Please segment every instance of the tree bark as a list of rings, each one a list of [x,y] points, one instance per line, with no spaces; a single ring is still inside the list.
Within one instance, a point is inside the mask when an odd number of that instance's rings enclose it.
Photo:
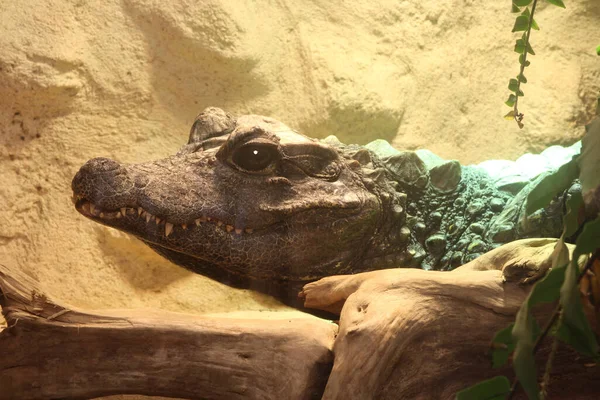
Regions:
[[[58,304],[47,297],[35,282],[23,273],[0,266],[0,304],[8,325],[0,334],[0,399],[82,399],[115,394],[138,394],[199,399],[320,399],[333,363],[331,349],[337,326],[326,321],[298,316],[283,318],[289,313],[253,313],[251,318],[239,319],[197,316],[150,310],[116,310],[97,312],[86,312]]]

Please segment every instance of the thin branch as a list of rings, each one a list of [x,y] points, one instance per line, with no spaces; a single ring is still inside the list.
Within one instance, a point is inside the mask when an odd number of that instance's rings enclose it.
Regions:
[[[527,61],[527,56],[529,47],[529,41],[537,3],[537,0],[533,0],[531,11],[529,18],[529,22],[526,35],[525,44],[525,50],[523,54],[523,61],[521,65],[519,74],[517,78],[517,87],[515,95],[514,112],[514,118],[517,122],[520,128],[523,128],[523,123],[522,122],[523,115],[519,113],[518,108],[518,103],[520,88],[521,80],[519,77],[523,76],[524,71]]]
[[[543,379],[541,384],[542,388],[542,398],[546,398],[548,390],[550,383],[550,375],[552,370],[554,359],[558,349],[559,341],[557,337],[554,337],[550,353],[547,361]],[[562,322],[562,312],[561,317],[559,324],[563,323]]]
[[[539,337],[537,339],[534,346],[533,353],[535,355],[540,346],[542,342],[548,334],[551,328],[557,320],[560,314],[561,307],[559,303],[555,309],[549,321],[548,321]],[[515,377],[511,386],[511,389],[508,398],[508,400],[512,399],[514,395],[519,387],[519,380]]]

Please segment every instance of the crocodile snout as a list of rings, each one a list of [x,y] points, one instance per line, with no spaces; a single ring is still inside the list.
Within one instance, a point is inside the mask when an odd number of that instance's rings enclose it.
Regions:
[[[111,210],[115,210],[128,205],[135,200],[133,192],[134,186],[133,182],[129,177],[126,168],[117,162],[107,158],[94,158],[85,163],[76,174],[72,182],[72,188],[75,202],[82,200],[92,203],[104,209]]]

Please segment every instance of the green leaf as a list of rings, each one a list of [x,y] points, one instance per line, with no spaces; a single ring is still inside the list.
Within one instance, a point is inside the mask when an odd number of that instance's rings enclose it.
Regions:
[[[527,43],[527,52],[530,54],[535,55],[535,53],[532,48],[530,44],[531,43]]]
[[[509,393],[511,385],[509,380],[504,376],[497,376],[493,378],[479,383],[457,393],[456,400],[504,400]]]
[[[531,191],[527,196],[526,207],[526,214],[529,215],[541,208],[542,208],[549,204],[554,197],[570,187],[572,183],[579,175],[579,169],[574,159],[561,166],[558,170],[557,170],[543,177]]]
[[[525,41],[522,39],[518,39],[516,42],[514,49],[514,51],[520,54],[521,54],[525,53],[526,49]]]
[[[519,62],[522,66],[525,62],[525,67],[529,66],[530,64],[530,62],[529,61],[525,61],[525,57],[524,54],[521,54],[519,57]]]
[[[576,245],[573,256],[575,260],[581,255],[591,253],[597,250],[600,246],[600,216],[594,220],[584,225],[582,232],[578,237],[576,241]]]
[[[513,4],[520,7],[529,5],[532,1],[533,0],[513,0]]]
[[[516,376],[530,399],[535,400],[540,400],[537,373],[537,369],[533,353],[534,343],[534,326],[535,322],[530,312],[528,301],[525,301],[517,314],[512,333],[513,339],[516,343],[515,351],[513,357],[513,366]]]
[[[512,107],[513,107],[515,102],[516,102],[516,96],[514,94],[510,94],[508,99],[505,103],[507,106]],[[511,116],[514,117],[514,116],[515,115]]]
[[[565,280],[561,288],[561,293],[560,302],[562,306],[562,323],[557,333],[557,337],[566,342],[582,354],[593,357],[599,357],[599,352],[600,348],[582,306],[578,281],[579,270],[578,265],[578,260],[581,255],[591,253],[600,247],[598,239],[600,236],[600,218],[597,219],[585,225],[582,232],[577,239],[573,257],[567,268],[565,275]]]
[[[577,191],[578,192],[573,193],[566,203],[567,212],[563,219],[564,234],[563,236],[568,238],[569,237],[576,233],[576,232],[579,227],[579,211],[583,203],[583,198],[581,192]]]
[[[524,16],[528,18],[528,24],[531,17],[531,15],[528,7],[521,13],[521,16]],[[532,20],[531,28],[535,30],[539,30],[539,27],[535,21],[536,20]]]
[[[566,8],[562,0],[546,0],[550,3],[557,6],[564,8]]]
[[[563,342],[571,347],[581,354],[593,358],[597,358],[598,356],[597,352],[594,353],[590,348],[590,343],[588,342],[595,340],[595,336],[589,337],[589,336],[580,334],[580,332],[575,329],[570,328],[568,324],[562,323],[556,331],[555,336]],[[580,298],[578,301],[579,305],[576,307],[582,307]],[[585,316],[582,309],[579,310],[585,319]]]
[[[498,368],[504,366],[507,362],[511,353],[514,351],[515,346],[512,339],[512,330],[515,324],[510,324],[509,326],[497,332],[492,341],[491,348],[492,346],[492,364],[493,368]]]
[[[582,140],[582,148],[581,153],[577,161],[580,169],[580,178],[582,186],[582,191],[584,196],[591,190],[593,190],[600,186],[600,162],[600,119],[597,118],[586,126],[586,132]]]
[[[511,13],[517,13],[521,12],[520,8],[518,7],[513,3],[512,4]]]
[[[524,96],[524,94],[519,88],[518,81],[515,79],[511,79],[508,86],[509,90],[513,91],[518,96]]]
[[[560,289],[564,281],[565,277],[566,266],[569,261],[569,254],[568,249],[563,241],[559,246],[557,241],[557,247],[555,247],[557,260],[556,262],[557,266],[552,268],[546,276],[534,286],[527,300],[527,307],[530,309],[537,304],[546,303],[551,303],[559,299],[560,293]],[[564,257],[566,254],[566,261]]]
[[[522,74],[521,74],[517,76],[517,79],[522,83],[527,83],[527,81],[526,77]]]
[[[512,110],[508,112],[504,117],[504,119],[511,120],[515,118],[515,115],[514,110]]]
[[[513,27],[512,32],[525,31],[528,29],[529,22],[529,18],[525,16],[521,15],[516,18],[515,23]]]
[[[599,57],[600,55],[600,44],[598,47],[597,45],[596,52]]]

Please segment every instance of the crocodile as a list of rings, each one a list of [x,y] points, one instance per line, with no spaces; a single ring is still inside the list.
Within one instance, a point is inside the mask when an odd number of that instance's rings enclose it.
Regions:
[[[342,144],[334,135],[321,140],[308,137],[271,118],[255,115],[233,116],[219,108],[208,108],[195,118],[187,143],[174,155],[164,159],[138,164],[122,164],[109,158],[93,158],[83,165],[72,180],[73,200],[77,211],[94,221],[134,235],[158,253],[176,264],[234,287],[248,288],[269,294],[290,305],[303,308],[297,294],[306,283],[331,275],[348,274],[400,266],[440,270],[451,270],[504,243],[521,238],[560,236],[564,197],[555,199],[548,207],[528,216],[524,212],[525,198],[539,178],[520,184],[501,184],[481,167],[461,165],[457,160],[444,160],[427,151],[399,151],[380,140],[363,146]]]

